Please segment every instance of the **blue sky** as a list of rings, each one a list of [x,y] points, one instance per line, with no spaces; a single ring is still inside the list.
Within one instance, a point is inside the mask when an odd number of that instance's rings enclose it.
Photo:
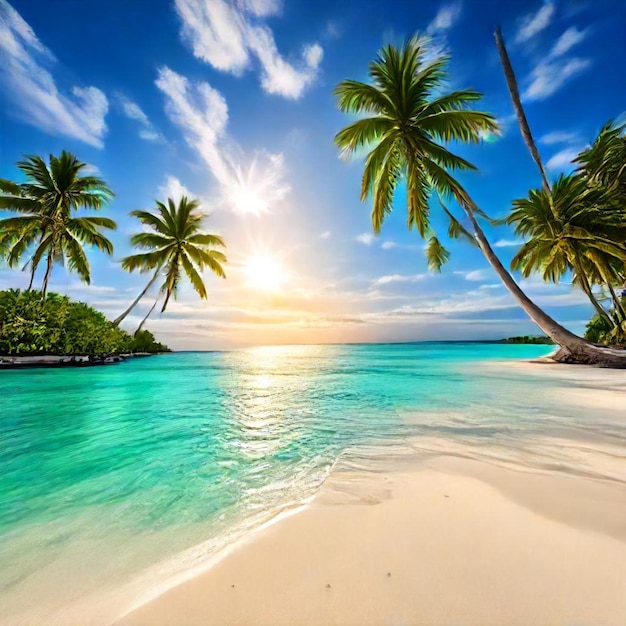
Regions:
[[[499,117],[503,135],[496,141],[459,150],[481,169],[461,179],[478,204],[495,218],[505,214],[512,201],[540,181],[518,133],[492,34],[500,23],[518,76],[530,123],[552,177],[571,168],[570,158],[591,141],[603,123],[623,114],[626,91],[625,47],[626,5],[618,0],[500,1],[309,0],[57,0],[0,0],[0,177],[20,180],[14,163],[24,154],[74,153],[107,181],[117,195],[105,212],[118,222],[113,259],[91,251],[92,285],[85,286],[59,266],[53,272],[52,289],[93,304],[114,318],[146,284],[145,275],[123,273],[117,261],[130,252],[128,236],[140,228],[128,211],[154,207],[154,200],[185,193],[200,198],[208,216],[206,230],[222,234],[228,245],[227,280],[206,276],[210,299],[201,302],[187,284],[164,315],[155,314],[148,326],[163,341],[178,349],[220,349],[252,344],[494,338],[536,331],[498,281],[478,251],[460,242],[448,242],[453,257],[439,276],[428,273],[421,239],[406,228],[405,198],[401,192],[380,236],[374,237],[369,220],[370,204],[358,201],[362,162],[340,160],[332,138],[349,120],[338,111],[332,91],[343,78],[366,79],[367,65],[384,43],[397,43],[417,32],[430,36],[432,52],[450,54],[450,88],[476,88],[485,94],[481,107]],[[574,331],[581,332],[591,311],[583,295],[568,284],[546,285],[534,278],[522,282],[531,297]],[[504,227],[486,230],[506,264],[516,251],[514,233]],[[25,274],[0,268],[0,288],[27,285]],[[125,325],[132,331],[153,300],[148,298]],[[433,219],[441,237],[445,240],[443,222]],[[259,279],[260,267],[270,279]]]

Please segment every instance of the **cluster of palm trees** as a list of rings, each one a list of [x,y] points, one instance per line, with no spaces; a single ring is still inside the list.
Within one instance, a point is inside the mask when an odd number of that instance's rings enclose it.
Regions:
[[[448,236],[465,239],[479,247],[508,290],[533,321],[561,347],[553,357],[561,361],[626,365],[626,352],[593,345],[567,330],[529,299],[503,265],[486,238],[478,220],[488,219],[452,173],[456,170],[476,169],[471,163],[450,151],[445,143],[477,143],[487,134],[499,131],[495,117],[470,107],[483,96],[474,90],[445,91],[446,57],[427,62],[423,40],[415,36],[399,47],[387,44],[369,65],[369,83],[345,79],[335,89],[340,111],[360,117],[335,135],[336,145],[348,156],[365,147],[372,149],[366,157],[360,199],[372,196],[372,226],[378,233],[386,216],[392,211],[394,194],[401,181],[407,185],[408,228],[415,227],[422,238],[428,238],[427,255],[430,268],[438,272],[449,256],[430,224],[430,199],[435,194],[449,222]],[[512,269],[521,270],[525,277],[538,270],[546,280],[558,281],[571,272],[574,283],[583,289],[605,320],[613,325],[615,338],[626,333],[624,306],[615,289],[624,283],[626,262],[626,140],[623,126],[606,125],[592,146],[578,156],[579,170],[572,175],[559,178],[551,187],[522,107],[517,84],[499,28],[496,41],[522,134],[540,171],[543,188],[529,192],[529,198],[515,201],[512,211],[504,221],[514,226],[518,234],[527,240],[513,260]],[[606,311],[592,290],[594,285],[604,285],[610,291],[613,307]],[[462,221],[441,200],[453,198],[466,216]]]
[[[46,265],[40,294],[45,298],[54,264],[64,264],[69,271],[77,273],[84,283],[91,283],[91,272],[84,246],[94,247],[109,255],[113,255],[113,243],[102,233],[105,229],[114,230],[117,223],[106,217],[82,214],[81,210],[100,210],[112,199],[113,193],[102,179],[85,173],[87,165],[68,152],[63,151],[60,156],[50,155],[48,164],[40,156],[28,156],[16,164],[25,176],[27,182],[21,183],[0,179],[0,208],[17,214],[0,219],[0,257],[10,267],[23,266],[30,274],[29,291],[33,286],[35,275],[41,264]],[[185,274],[200,297],[207,298],[207,291],[201,273],[206,267],[220,277],[225,277],[223,266],[227,259],[220,249],[226,246],[219,236],[202,232],[203,215],[198,201],[184,197],[177,203],[168,198],[166,203],[157,202],[157,213],[134,211],[130,214],[137,217],[144,227],[143,231],[130,237],[132,245],[142,251],[121,260],[123,270],[151,273],[150,281],[134,302],[113,324],[118,325],[158,281],[162,281],[154,304],[139,326],[139,331],[162,296],[163,300],[162,312],[166,310],[171,297],[175,296],[181,279]]]

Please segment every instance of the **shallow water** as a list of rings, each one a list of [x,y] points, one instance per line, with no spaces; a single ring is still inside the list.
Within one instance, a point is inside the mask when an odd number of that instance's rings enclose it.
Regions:
[[[428,456],[445,452],[541,471],[576,473],[602,480],[626,481],[623,446],[626,441],[626,422],[611,404],[592,400],[610,393],[626,398],[625,373],[584,368],[516,367],[514,361],[546,355],[551,347],[486,344],[405,344],[385,345],[272,347],[220,353],[180,353],[130,361],[117,366],[71,370],[0,372],[0,615],[8,616],[10,623],[72,621],[70,609],[96,607],[94,623],[105,623],[158,583],[166,586],[192,568],[204,565],[224,546],[313,495],[335,465],[375,471],[377,459],[404,453]],[[609,393],[594,389],[612,387]]]

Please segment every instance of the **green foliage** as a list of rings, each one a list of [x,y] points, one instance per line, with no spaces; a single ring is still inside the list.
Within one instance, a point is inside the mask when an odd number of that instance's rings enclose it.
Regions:
[[[207,268],[221,278],[226,278],[223,266],[227,259],[223,253],[215,248],[225,247],[225,243],[220,236],[201,232],[202,224],[205,217],[201,211],[198,201],[182,197],[178,204],[168,197],[167,204],[157,201],[158,214],[142,210],[132,211],[131,215],[138,218],[146,230],[131,236],[131,243],[134,247],[148,251],[128,256],[122,260],[122,267],[127,271],[153,272],[157,275],[162,273],[165,277],[160,289],[165,296],[164,303],[161,311],[165,311],[171,295],[176,296],[178,287],[184,272],[201,298],[206,299],[208,295],[200,272]],[[130,310],[129,308],[119,319],[123,319]]]
[[[45,295],[52,268],[54,263],[62,263],[72,272],[78,273],[82,281],[90,283],[90,266],[83,249],[84,245],[94,247],[110,255],[113,251],[113,244],[101,233],[101,229],[116,229],[116,223],[108,218],[76,214],[79,209],[101,209],[114,194],[99,177],[79,175],[88,165],[79,161],[73,154],[63,151],[59,157],[50,154],[48,164],[39,156],[31,155],[16,164],[26,177],[27,182],[19,184],[0,178],[0,208],[14,212],[19,215],[0,219],[0,251],[10,267],[18,266],[26,256],[31,273],[31,281],[41,261],[45,258],[46,270],[42,288]]]
[[[542,344],[550,345],[554,345],[554,341],[550,337],[544,336],[534,336],[518,336],[507,338],[501,341],[501,343],[512,344],[523,344],[544,345]]]
[[[475,206],[461,185],[449,172],[456,170],[476,170],[475,166],[443,146],[448,143],[479,143],[486,134],[499,132],[497,123],[492,115],[473,109],[472,105],[483,96],[474,90],[445,91],[447,58],[441,58],[428,62],[422,40],[414,36],[399,48],[389,45],[384,47],[369,67],[369,84],[345,79],[335,89],[340,111],[365,117],[347,126],[336,135],[335,142],[345,155],[351,155],[364,147],[371,150],[366,159],[362,180],[361,201],[373,196],[372,222],[375,232],[379,232],[385,218],[392,210],[393,198],[399,182],[406,182],[407,191],[408,227],[416,228],[422,238],[430,237],[427,253],[430,268],[438,271],[449,256],[431,231],[428,202],[434,191],[440,196],[453,196],[465,209],[474,210]],[[443,208],[450,221],[450,237],[474,238],[450,212]]]
[[[585,337],[588,341],[613,346],[626,346],[626,322],[621,322],[617,324],[611,324],[606,318],[596,314],[589,322],[586,327]]]
[[[138,330],[132,338],[131,347],[132,352],[168,352],[171,350],[166,346],[156,341],[152,333],[147,330]]]
[[[73,355],[106,355],[124,353],[135,351],[150,352],[160,352],[168,349],[155,341],[151,334],[146,331],[138,338],[133,338],[124,331],[114,326],[103,314],[81,302],[73,302],[66,296],[51,293],[44,299],[39,291],[0,290],[0,354],[9,355],[38,355],[42,354]]]

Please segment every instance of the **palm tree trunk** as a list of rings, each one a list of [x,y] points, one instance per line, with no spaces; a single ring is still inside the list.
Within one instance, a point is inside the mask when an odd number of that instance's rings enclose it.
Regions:
[[[609,290],[611,294],[615,311],[620,322],[626,320],[626,310],[625,310],[621,300],[617,295],[611,283],[607,279],[606,283]]]
[[[543,163],[535,143],[522,105],[516,78],[505,46],[500,27],[498,26],[495,33],[496,43],[503,68],[507,84],[519,124],[522,136],[530,152],[532,157],[539,169],[542,180],[543,186],[549,197],[551,197],[551,190]]]
[[[550,357],[555,360],[566,363],[595,364],[609,365],[619,367],[626,367],[626,351],[614,350],[593,345],[563,327],[528,298],[502,264],[490,245],[475,216],[476,205],[471,200],[469,205],[464,202],[461,204],[473,226],[476,240],[482,252],[503,283],[529,317],[536,323],[538,327],[558,345],[559,349]]]
[[[584,272],[580,267],[575,267],[576,275],[583,291],[587,296],[601,318],[605,320],[611,326],[615,327],[615,324],[606,311],[598,301],[593,294],[592,289]]]
[[[31,261],[31,266],[30,281],[28,286],[27,291],[31,291],[33,286],[35,276],[36,268],[32,260]]]
[[[150,315],[152,314],[160,297],[160,293],[159,293],[152,306],[146,315],[141,322],[139,326],[136,331],[137,334],[140,331]]]
[[[42,298],[45,299],[47,291],[49,279],[51,274],[53,263],[53,252],[49,250],[47,258],[47,265],[43,283],[42,286]]]
[[[155,273],[144,289],[142,291],[129,307],[117,318],[113,322],[113,326],[118,326],[127,316],[145,295],[152,286],[156,280],[158,276],[160,267]]]

